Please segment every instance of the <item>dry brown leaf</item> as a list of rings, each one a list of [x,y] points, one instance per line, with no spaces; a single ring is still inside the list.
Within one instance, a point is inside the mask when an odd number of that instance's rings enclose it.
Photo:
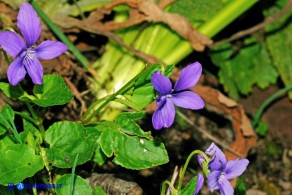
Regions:
[[[156,4],[154,0],[116,0],[95,12],[92,12],[89,18],[83,20],[83,23],[91,24],[87,26],[95,26],[92,28],[98,28],[107,31],[111,31],[135,25],[141,23],[145,21],[158,23],[161,22],[167,25],[181,36],[190,42],[194,50],[201,51],[205,49],[206,45],[210,45],[214,42],[210,39],[193,28],[191,23],[187,19],[180,15],[175,13],[170,13],[164,12],[161,6],[166,6],[173,1],[163,1],[160,5]],[[116,6],[122,4],[127,4],[130,8],[128,21],[118,23],[111,21],[104,23],[101,22],[105,14],[107,14]]]
[[[237,103],[233,100],[227,97],[221,93],[218,95],[218,98],[219,102],[220,102],[228,107],[233,107],[237,106]]]

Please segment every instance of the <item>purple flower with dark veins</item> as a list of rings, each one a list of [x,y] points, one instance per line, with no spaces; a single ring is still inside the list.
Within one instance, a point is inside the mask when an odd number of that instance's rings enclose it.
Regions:
[[[23,3],[20,8],[17,18],[17,25],[21,32],[25,40],[25,42],[17,33],[9,31],[4,31],[0,33],[0,45],[8,54],[16,59],[12,62],[8,68],[7,76],[10,84],[14,86],[16,85],[25,77],[26,73],[30,76],[34,84],[42,84],[42,80],[44,72],[41,64],[39,59],[44,60],[48,60],[56,57],[60,55],[67,50],[67,46],[62,43],[58,41],[52,41],[50,40],[44,41],[37,46],[34,45],[37,41],[40,36],[41,32],[41,26],[40,21],[35,11],[29,3]]]
[[[221,194],[224,195],[230,195],[234,194],[234,190],[229,181],[227,180],[240,176],[246,169],[249,163],[250,162],[246,159],[241,159],[231,160],[227,161],[225,156],[223,152],[222,152],[213,142],[205,152],[207,154],[213,156],[208,165],[209,166],[209,170],[211,171],[208,176],[208,186],[212,193],[215,190],[219,189]],[[199,160],[200,162],[200,157]]]
[[[194,87],[198,81],[201,75],[202,71],[202,65],[198,62],[189,65],[182,70],[180,76],[178,80],[175,84],[172,90],[172,84],[169,78],[163,75],[159,72],[155,72],[151,77],[151,81],[153,85],[155,90],[159,92],[159,96],[156,98],[157,108],[153,115],[152,120],[153,125],[156,130],[158,130],[164,127],[167,128],[173,124],[175,116],[175,109],[174,105],[185,108],[195,110],[204,108],[204,102],[200,96],[193,92],[187,89]]]

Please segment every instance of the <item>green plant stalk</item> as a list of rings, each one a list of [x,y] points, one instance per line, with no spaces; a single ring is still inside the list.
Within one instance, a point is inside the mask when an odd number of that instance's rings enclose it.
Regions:
[[[58,26],[54,24],[50,18],[46,15],[34,0],[31,0],[29,1],[35,10],[38,14],[45,22],[48,26],[62,42],[66,44],[69,49],[81,64],[86,68],[89,64],[88,60],[85,57],[74,45],[67,37],[59,28]]]
[[[183,179],[188,166],[191,159],[194,155],[198,154],[202,155],[205,159],[207,163],[210,161],[209,157],[203,152],[199,150],[194,150],[188,157],[186,161],[182,170],[179,175],[179,178],[177,190],[180,191],[182,186]]]
[[[11,63],[11,61],[7,54],[7,52],[2,49],[5,59],[9,66]]]
[[[77,154],[74,161],[71,174],[70,190],[70,194],[72,195],[74,194],[74,190],[75,176],[75,172],[78,159],[79,155],[79,153],[77,153]]]
[[[172,182],[170,182],[167,180],[162,183],[161,192],[160,194],[163,195],[167,194],[166,193],[166,189],[167,185],[171,188],[172,194],[177,194],[177,191],[171,183]]]
[[[219,32],[233,21],[239,16],[246,11],[256,3],[259,1],[257,0],[234,0],[232,1],[231,1],[211,19],[200,26],[198,27],[198,31],[210,38],[214,37]],[[191,53],[193,50],[188,42],[184,40],[181,43],[171,55],[168,56],[163,60],[167,63],[171,64],[175,64],[177,63]]]
[[[94,105],[99,105],[99,103],[103,102],[101,105],[96,108],[97,107],[91,107],[89,108],[81,119],[81,123],[85,124],[87,123],[94,117],[107,105],[112,101],[115,100],[118,95],[122,95],[127,93],[130,89],[131,90],[134,85],[136,80],[148,69],[152,67],[152,65],[151,65],[145,69],[145,70],[141,72],[133,78],[125,85],[121,88],[115,93],[111,95],[107,98],[108,97],[103,98],[106,100],[104,102],[100,100],[95,101],[93,104]]]
[[[45,130],[41,120],[39,118],[32,107],[31,104],[26,102],[26,106],[27,106],[29,111],[31,115],[33,120],[34,120],[34,123],[38,128],[39,129],[43,139],[45,138]]]
[[[261,117],[263,114],[266,108],[273,102],[278,98],[287,92],[291,90],[292,90],[292,85],[290,85],[276,92],[270,96],[270,97],[265,100],[257,111],[252,122],[252,127],[255,128],[256,128],[258,124],[260,121]]]
[[[14,135],[14,136],[19,143],[22,144],[23,144],[23,143],[20,138],[19,134],[16,128],[14,123],[11,123],[5,119],[2,113],[0,111],[0,117],[1,121],[6,123],[6,126],[9,126],[11,129]]]

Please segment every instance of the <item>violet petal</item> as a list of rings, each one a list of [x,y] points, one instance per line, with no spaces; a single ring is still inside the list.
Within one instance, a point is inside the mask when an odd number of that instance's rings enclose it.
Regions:
[[[231,179],[239,176],[245,171],[249,163],[250,162],[246,159],[235,159],[237,160],[232,160],[228,161],[225,169],[226,177],[227,179]]]
[[[9,31],[4,31],[0,33],[0,44],[3,49],[11,56],[15,58],[16,57],[20,55],[20,52],[26,49],[26,47],[25,43],[21,37],[17,34],[13,32]]]
[[[48,40],[46,41],[44,41],[41,43],[34,49],[37,53],[38,58],[43,60],[47,60],[52,59],[60,55],[66,51],[68,49],[66,45],[58,41],[54,41]]]
[[[224,195],[232,195],[234,194],[234,190],[230,183],[225,176],[226,175],[221,175],[219,178],[218,183],[219,181],[219,186],[221,194]]]
[[[34,54],[26,55],[23,61],[23,63],[26,69],[34,84],[36,84],[40,85],[44,82],[42,82],[43,75],[44,73],[43,68],[35,53]]]
[[[41,31],[41,26],[40,21],[37,15],[37,14],[33,8],[29,3],[23,3],[20,8],[17,18],[17,25],[25,39],[27,47],[29,47],[36,43],[40,35]]]
[[[172,85],[170,79],[167,77],[158,72],[156,72],[152,74],[151,79],[152,85],[153,85],[155,90],[159,92],[160,95],[165,95],[171,93],[172,87]]]
[[[205,160],[205,158],[200,154],[198,154],[197,157],[199,165],[202,167],[202,165]]]
[[[158,130],[164,127],[167,128],[171,126],[173,124],[175,116],[175,110],[174,105],[171,99],[169,98],[167,98],[164,104],[161,104],[153,114],[152,119],[153,127],[157,130]]]
[[[10,84],[14,86],[16,86],[25,76],[26,72],[25,68],[22,63],[23,59],[23,57],[20,57],[13,61],[9,66],[7,72],[7,76]]]
[[[221,173],[221,171],[215,171],[211,172],[208,176],[208,186],[212,193],[215,190],[219,189],[219,186],[218,179]]]
[[[182,107],[188,109],[194,109],[192,110],[202,109],[204,106],[204,102],[200,96],[193,92],[189,91],[184,91],[176,94],[173,94],[172,97],[173,103],[177,106]]]
[[[198,173],[197,177],[197,181],[195,190],[194,195],[197,195],[201,189],[203,185],[204,181],[204,178],[202,174],[200,173]]]
[[[209,163],[209,168],[211,171],[218,170],[224,168],[225,168],[227,161],[225,156],[223,152],[213,143],[207,148],[208,149],[204,152],[209,155],[213,155],[213,156]]]
[[[174,87],[174,91],[179,91],[188,89],[194,87],[195,85],[198,81],[202,73],[202,67],[200,63],[198,62],[194,62],[196,63],[191,64],[186,67],[182,69],[180,76]]]

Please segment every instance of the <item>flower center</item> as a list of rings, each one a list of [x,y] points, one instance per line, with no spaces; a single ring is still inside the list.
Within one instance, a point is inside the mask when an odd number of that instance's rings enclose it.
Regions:
[[[33,59],[36,52],[35,51],[33,48],[28,48],[26,51],[25,61],[26,60],[32,60]]]
[[[220,185],[223,181],[224,176],[225,178],[225,173],[223,172],[222,171],[218,178],[218,183],[220,183]]]

